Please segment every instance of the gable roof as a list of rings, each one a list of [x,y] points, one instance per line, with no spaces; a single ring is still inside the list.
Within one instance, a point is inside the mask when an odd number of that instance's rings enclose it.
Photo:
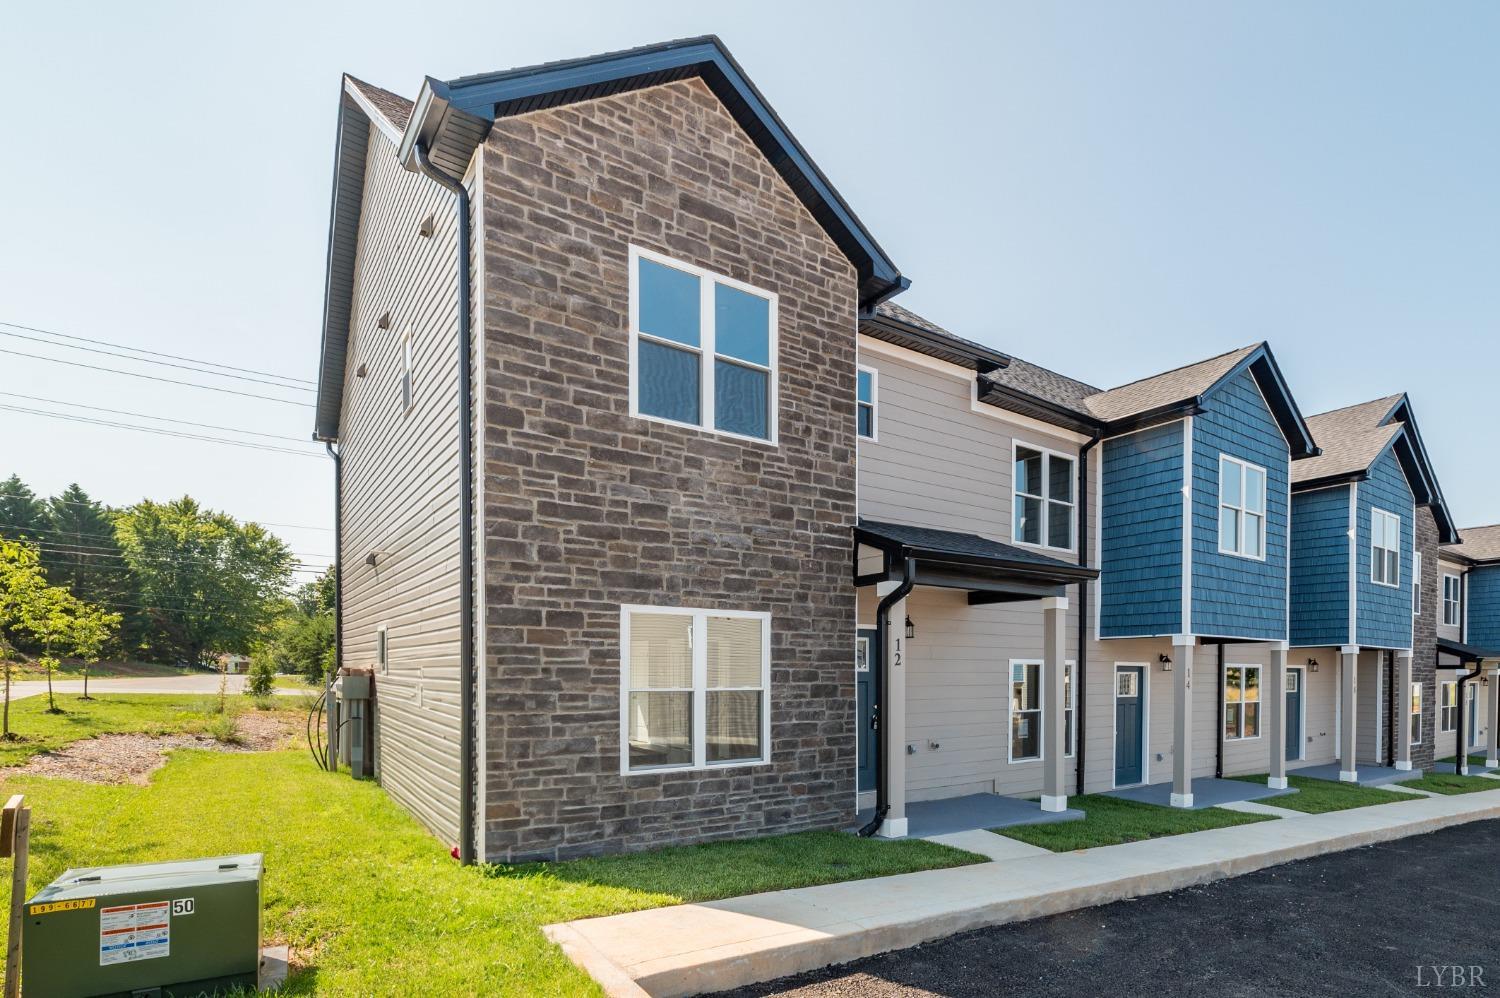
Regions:
[[[1453,544],[1459,536],[1416,424],[1408,396],[1398,393],[1308,417],[1308,424],[1323,452],[1319,455],[1293,461],[1291,473],[1293,491],[1304,491],[1341,483],[1361,481],[1388,450],[1394,453],[1418,503],[1432,511],[1442,544]]]
[[[1500,560],[1500,524],[1464,528],[1458,532],[1462,538],[1459,542],[1443,547],[1443,555],[1454,554],[1471,563],[1482,563]]]
[[[1109,422],[1135,416],[1205,394],[1262,344],[1257,344],[1232,351],[1128,383],[1090,397],[1086,401],[1089,410],[1102,420]]]
[[[454,176],[463,176],[474,153],[496,119],[692,78],[702,79],[857,270],[860,307],[866,311],[910,285],[715,35],[709,35],[587,57],[443,81],[426,78],[415,102],[348,75],[342,78],[330,227],[315,438],[331,440],[338,436],[353,285],[353,269],[363,195],[364,155],[371,125],[396,144],[399,158],[408,169],[416,169],[415,147],[420,144],[437,167]]]

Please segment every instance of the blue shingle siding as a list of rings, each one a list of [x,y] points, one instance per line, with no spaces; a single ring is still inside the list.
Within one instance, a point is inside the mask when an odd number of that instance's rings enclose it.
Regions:
[[[1489,652],[1500,651],[1500,566],[1485,566],[1472,569],[1468,575],[1468,628],[1466,642]]]
[[[1101,558],[1100,637],[1123,637],[1175,633],[1181,632],[1183,423],[1179,422],[1104,441],[1101,515]]]
[[[1370,467],[1368,478],[1357,485],[1358,504],[1356,551],[1357,645],[1386,648],[1409,648],[1412,642],[1411,588],[1412,556],[1414,542],[1413,495],[1393,451],[1389,449]],[[1401,517],[1401,555],[1400,586],[1393,587],[1376,584],[1372,578],[1371,511],[1377,508]]]
[[[1291,645],[1301,647],[1349,644],[1349,542],[1348,535],[1350,490],[1348,485],[1294,494],[1292,501],[1291,543]]]
[[[1238,637],[1253,640],[1283,640],[1287,638],[1287,597],[1289,446],[1248,370],[1242,370],[1214,389],[1203,401],[1203,411],[1193,420],[1193,559],[1191,632],[1206,636]],[[1267,472],[1266,558],[1262,560],[1218,553],[1219,459],[1222,453],[1264,467]]]

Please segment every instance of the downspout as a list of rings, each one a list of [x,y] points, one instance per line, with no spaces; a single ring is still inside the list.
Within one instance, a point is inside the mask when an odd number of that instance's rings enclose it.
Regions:
[[[1076,795],[1083,795],[1085,784],[1085,745],[1088,657],[1089,581],[1079,582],[1079,612],[1077,629],[1078,643],[1073,693],[1076,722],[1074,736]],[[1089,453],[1103,438],[1103,430],[1095,433],[1081,448],[1079,454],[1079,565],[1088,566],[1089,524]]]
[[[879,665],[875,672],[875,700],[880,710],[884,709],[884,692],[887,685],[889,664],[886,646],[890,608],[905,597],[914,586],[915,572],[915,559],[906,556],[903,561],[902,577],[896,588],[880,600],[876,611],[874,652]],[[884,730],[880,728],[877,757],[876,808],[873,818],[857,832],[862,837],[872,837],[880,828],[889,810],[888,766],[889,746]]]
[[[413,148],[414,159],[420,172],[455,195],[457,213],[459,437],[460,515],[460,663],[461,683],[459,861],[463,866],[474,863],[475,718],[474,601],[473,478],[472,427],[473,414],[472,373],[470,198],[462,182],[432,165],[424,144],[418,141]]]
[[[1472,663],[1474,670],[1458,678],[1456,691],[1457,741],[1455,760],[1455,775],[1467,775],[1468,767],[1468,752],[1467,735],[1465,729],[1465,720],[1467,713],[1467,702],[1465,698],[1465,687],[1468,682],[1479,677],[1482,671],[1482,660],[1477,660]],[[1490,723],[1496,723],[1492,718]]]

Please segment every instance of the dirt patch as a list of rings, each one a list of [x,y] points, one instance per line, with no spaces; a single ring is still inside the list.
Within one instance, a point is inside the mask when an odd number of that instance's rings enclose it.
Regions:
[[[111,734],[80,740],[54,752],[40,754],[8,772],[78,780],[92,783],[145,785],[153,772],[165,765],[168,751],[183,747],[226,752],[267,751],[285,747],[295,734],[284,718],[268,713],[249,711],[237,717],[238,743],[220,742],[206,735],[188,734],[157,736],[138,734]]]

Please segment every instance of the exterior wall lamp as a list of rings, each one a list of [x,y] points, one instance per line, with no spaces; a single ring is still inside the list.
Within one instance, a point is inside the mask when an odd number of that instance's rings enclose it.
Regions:
[[[908,615],[905,620],[905,635],[908,640],[915,638],[915,630],[913,622],[911,618]]]
[[[1318,672],[1319,668],[1319,662],[1314,658],[1309,658],[1307,661],[1307,665],[1310,671],[1314,673]]]
[[[1171,657],[1164,653],[1158,655],[1158,661],[1161,666],[1161,671],[1170,673],[1173,669],[1173,663]]]

